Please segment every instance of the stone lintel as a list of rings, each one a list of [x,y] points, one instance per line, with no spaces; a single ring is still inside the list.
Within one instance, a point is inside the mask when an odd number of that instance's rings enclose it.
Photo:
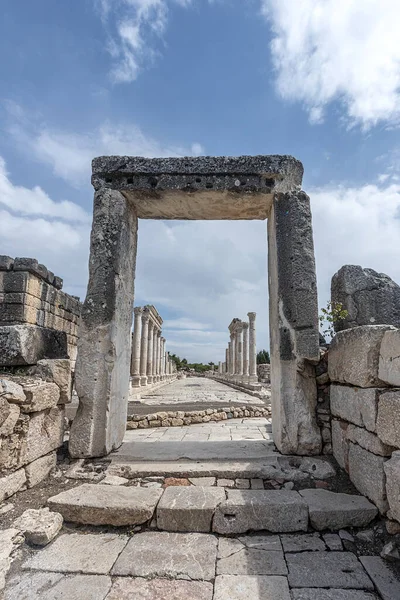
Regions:
[[[95,158],[92,163],[92,183],[95,189],[106,188],[120,191],[133,202],[139,218],[204,220],[209,219],[266,219],[270,210],[274,193],[298,190],[302,183],[303,167],[299,161],[290,156],[269,156],[211,157],[161,158],[150,159],[141,157],[121,157],[115,156]]]

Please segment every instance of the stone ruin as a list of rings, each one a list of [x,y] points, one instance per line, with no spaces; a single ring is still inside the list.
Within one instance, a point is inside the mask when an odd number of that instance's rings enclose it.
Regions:
[[[56,463],[56,451],[63,444],[65,405],[71,401],[73,368],[75,363],[80,309],[80,300],[62,291],[62,280],[34,259],[0,256],[0,502],[25,487],[32,487],[44,479]]]

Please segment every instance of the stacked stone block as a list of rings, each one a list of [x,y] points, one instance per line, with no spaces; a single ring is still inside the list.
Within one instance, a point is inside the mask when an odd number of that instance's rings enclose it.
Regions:
[[[357,489],[374,503],[381,513],[400,522],[400,370],[399,366],[400,346],[400,330],[388,325],[368,325],[345,330],[337,334],[333,340],[329,352],[330,399],[332,418],[332,441],[333,453],[340,466],[346,470]]]
[[[29,325],[30,328],[21,329],[18,335],[18,330],[14,330],[14,336],[20,336],[29,331],[29,335],[40,339],[47,335],[54,342],[54,335],[34,330],[38,328],[57,331],[65,334],[67,342],[69,358],[75,363],[77,350],[78,331],[81,305],[79,299],[62,291],[63,281],[35,259],[25,258],[11,258],[7,256],[0,256],[0,350],[2,346],[1,340],[10,337],[9,326],[21,325]],[[2,355],[0,351],[0,364],[28,364],[33,358],[28,358],[26,354],[19,353],[20,363],[10,362],[10,357],[2,359]],[[29,344],[25,344],[25,352],[28,352]]]

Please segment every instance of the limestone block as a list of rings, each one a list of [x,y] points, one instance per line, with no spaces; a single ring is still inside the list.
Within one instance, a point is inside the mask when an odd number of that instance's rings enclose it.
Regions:
[[[336,334],[331,343],[329,351],[328,370],[331,381],[348,384],[364,388],[376,387],[380,385],[386,385],[379,378],[378,374],[380,349],[382,340],[386,331],[394,330],[393,327],[386,325],[367,325],[345,330]]]
[[[330,399],[332,415],[361,427],[364,427],[371,432],[375,432],[376,428],[376,422],[378,411],[378,407],[379,395],[384,388],[366,388],[352,387],[341,385],[331,385],[330,390]]]
[[[36,375],[47,381],[54,382],[59,387],[60,393],[59,404],[65,404],[71,402],[72,396],[72,381],[71,360],[67,359],[43,359],[45,360],[40,360],[34,369]]]
[[[386,479],[384,470],[385,458],[380,456],[375,455],[356,444],[350,443],[349,452],[349,475],[351,480],[360,493],[361,493],[371,500],[378,508],[381,513],[385,514],[388,508],[388,504],[386,494]]]
[[[14,521],[13,526],[22,532],[27,542],[39,546],[44,546],[54,539],[61,529],[63,522],[63,518],[60,513],[52,512],[47,508],[37,509],[39,510],[31,509],[25,510],[23,514],[17,519]]]
[[[289,585],[294,588],[327,588],[331,587],[345,589],[360,589],[373,590],[374,588],[372,583],[354,554],[349,552],[303,552],[301,553],[287,553],[286,558],[289,570]]]
[[[61,513],[65,520],[82,524],[99,525],[110,525],[119,526],[143,524],[151,519],[163,490],[134,487],[126,487],[95,484],[84,484],[76,488],[73,488],[49,499],[48,503],[51,508]]]
[[[286,577],[280,576],[223,575],[217,575],[215,582],[215,587],[214,600],[267,600],[271,599],[282,600],[290,600],[291,598]]]
[[[48,454],[61,446],[63,442],[64,428],[64,421],[65,411],[63,407],[55,407],[36,413],[32,413],[30,416],[25,448],[21,456],[22,464],[28,464],[41,457]]]
[[[195,532],[207,532],[211,531],[211,525],[215,510],[218,504],[225,500],[225,493],[222,488],[214,487],[169,487],[165,490],[157,508],[157,525],[159,529],[168,531]]]
[[[107,600],[187,600],[191,599],[202,600],[212,600],[213,596],[213,584],[206,582],[178,580],[172,580],[160,578],[149,580],[141,578],[129,578],[123,577],[116,579],[111,590],[107,596]]]
[[[84,589],[84,600],[104,600],[111,586],[111,578],[105,575],[68,575],[64,573],[46,572],[21,572],[7,581],[7,593],[6,600],[53,600],[57,599],[70,600],[83,600],[82,593]]]
[[[336,460],[342,469],[348,472],[348,468],[349,442],[347,435],[347,430],[349,425],[347,422],[336,420],[332,420],[331,426],[332,438],[332,443],[333,455]]]
[[[395,386],[400,387],[400,330],[398,329],[395,331],[387,331],[383,336],[380,350],[378,375],[381,380],[388,384]]]
[[[384,468],[386,476],[386,492],[391,514],[391,517],[400,522],[400,451],[395,451],[392,455],[391,459],[385,462]]]
[[[10,402],[20,404],[25,402],[25,395],[22,386],[15,382],[10,379],[2,378],[0,381],[0,397]]]
[[[68,356],[67,349],[67,339],[65,333],[52,330],[46,328],[33,325],[23,324],[25,325],[16,325],[0,326],[0,366],[13,366],[32,365],[44,358],[65,358]]]
[[[35,259],[23,257],[23,258],[18,257],[14,259],[13,271],[25,271],[37,276],[43,279],[47,279],[48,273],[47,269],[44,265],[37,263],[39,262]]]
[[[364,325],[381,324],[400,326],[400,287],[388,276],[370,269],[364,269],[360,266],[350,265],[345,265],[333,276],[331,286],[331,301],[341,303],[348,312],[348,316],[342,321],[336,322],[335,327],[336,331]]]
[[[213,523],[213,531],[221,534],[242,533],[252,530],[265,530],[273,532],[285,532],[306,531],[308,526],[308,509],[307,504],[297,492],[282,490],[272,491],[250,490],[231,490],[227,489],[227,500],[221,503],[216,510]]]
[[[10,404],[6,403],[8,407],[5,412],[7,416],[3,423],[0,427],[0,436],[7,437],[12,434],[20,416],[20,409],[18,405]],[[0,470],[3,465],[0,462]],[[1,412],[1,406],[0,409]],[[1,449],[1,443],[0,446]]]
[[[25,467],[25,470],[27,482],[27,488],[32,488],[33,487],[42,481],[48,476],[50,472],[56,465],[57,461],[57,457],[56,452],[52,452],[52,453],[37,459]]]
[[[20,469],[4,477],[0,477],[0,503],[11,496],[17,492],[25,485],[26,480],[25,469]]]
[[[23,388],[25,396],[25,400],[20,403],[21,412],[30,413],[42,411],[57,406],[60,396],[60,392],[58,386],[54,383],[38,380],[29,380],[23,383]]]
[[[377,429],[377,434],[385,444],[389,444],[397,448],[400,448],[400,390],[390,391],[381,394],[380,396],[378,408]]]
[[[334,530],[350,527],[362,527],[368,525],[376,516],[378,512],[377,508],[362,496],[331,492],[323,489],[306,489],[299,492],[308,504],[311,526],[320,531],[327,529]]]
[[[381,441],[380,437],[370,432],[363,428],[356,427],[355,425],[349,424],[347,431],[347,436],[350,441],[357,444],[368,451],[380,456],[390,456],[395,448],[386,444]]]

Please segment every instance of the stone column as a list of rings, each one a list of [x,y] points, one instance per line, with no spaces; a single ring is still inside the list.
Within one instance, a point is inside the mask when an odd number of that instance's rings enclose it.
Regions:
[[[316,422],[317,393],[314,364],[319,360],[318,303],[310,204],[308,196],[301,191],[286,193],[275,193],[268,223],[269,306],[270,314],[271,390],[273,439],[279,451],[285,454],[312,455],[321,453],[321,434]]]
[[[248,382],[249,378],[249,346],[248,339],[249,327],[249,323],[245,322],[243,324],[243,350],[242,354],[243,358],[243,381]]]
[[[147,365],[147,378],[148,384],[152,384],[154,380],[153,379],[153,350],[154,328],[154,324],[150,319],[148,329],[148,342]]]
[[[222,363],[220,360],[218,366],[218,372],[220,376],[222,373]]]
[[[158,330],[157,335],[157,348],[156,353],[157,357],[156,362],[156,370],[157,382],[161,381],[161,330]]]
[[[160,366],[160,370],[161,380],[165,380],[165,345],[166,339],[163,337],[161,337],[161,347]]]
[[[242,379],[243,375],[243,348],[242,333],[243,329],[241,324],[238,328],[236,333],[238,342],[237,343],[238,352],[237,359],[237,375],[240,380]]]
[[[143,308],[142,320],[141,343],[140,366],[141,386],[147,386],[147,366],[148,348],[149,326],[149,313],[147,308]]]
[[[154,327],[153,334],[153,360],[152,367],[153,383],[157,383],[157,357],[158,335],[158,329],[155,325]]]
[[[104,456],[121,445],[125,434],[129,391],[131,352],[131,331],[133,310],[138,221],[133,205],[118,191],[102,188],[95,192],[89,263],[89,279],[86,298],[82,308],[75,376],[75,384],[79,402],[79,407],[71,429],[69,444],[70,455],[75,458]]]
[[[249,383],[258,383],[257,368],[257,357],[256,334],[255,322],[256,320],[256,312],[248,312],[249,322]]]
[[[141,379],[140,374],[140,360],[141,338],[141,319],[143,308],[141,307],[134,307],[134,330],[132,338],[132,360],[131,364],[132,386],[135,387],[139,387]]]
[[[233,377],[235,372],[235,340],[234,335],[235,334],[231,333],[231,341],[229,342],[230,356],[230,363],[229,374],[232,378]]]
[[[225,376],[228,372],[229,368],[229,349],[228,347],[225,351],[225,359],[224,368],[224,372]]]
[[[165,371],[167,379],[169,379],[169,353],[170,352],[166,351],[165,356]]]

